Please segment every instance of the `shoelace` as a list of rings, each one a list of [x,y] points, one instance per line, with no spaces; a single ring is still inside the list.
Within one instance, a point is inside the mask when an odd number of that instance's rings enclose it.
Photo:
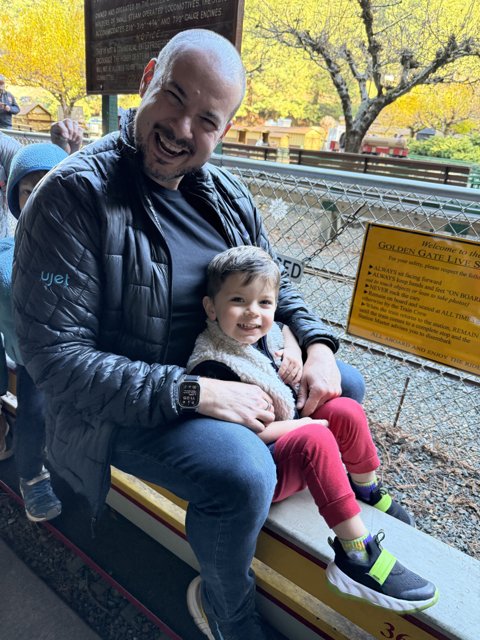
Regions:
[[[385,534],[384,530],[379,530],[373,537],[373,538],[375,541],[380,547],[380,543],[385,539]]]
[[[31,505],[37,507],[43,507],[57,501],[52,488],[48,479],[46,478],[32,485],[25,485],[24,490],[24,498],[27,506]]]

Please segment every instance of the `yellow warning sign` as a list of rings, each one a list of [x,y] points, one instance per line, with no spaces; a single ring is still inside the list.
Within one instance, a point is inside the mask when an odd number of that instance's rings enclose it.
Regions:
[[[431,233],[407,230],[376,224],[368,224],[348,320],[348,333],[472,373],[480,374],[480,243],[463,239],[446,237]]]

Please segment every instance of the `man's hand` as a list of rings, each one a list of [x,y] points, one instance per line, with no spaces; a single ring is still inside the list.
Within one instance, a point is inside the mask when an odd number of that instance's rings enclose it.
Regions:
[[[261,433],[265,428],[265,424],[270,423],[275,419],[271,397],[258,386],[239,382],[233,382],[217,380],[201,377],[200,382],[201,389],[198,413],[222,420],[242,424],[256,433]]]
[[[69,154],[73,153],[79,150],[82,144],[83,138],[83,130],[77,122],[68,118],[55,123],[51,126],[50,131],[51,141]]]
[[[341,395],[341,376],[335,360],[334,354],[328,346],[323,344],[314,344],[307,348],[307,359],[304,365],[303,374],[297,399],[297,408],[300,412],[302,416],[311,416],[317,408],[321,406],[331,399]]]

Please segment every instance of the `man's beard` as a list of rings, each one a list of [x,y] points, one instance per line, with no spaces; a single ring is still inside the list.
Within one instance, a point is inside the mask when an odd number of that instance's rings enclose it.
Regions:
[[[178,169],[171,173],[169,173],[162,169],[162,161],[157,159],[150,164],[147,162],[148,152],[147,144],[139,133],[135,130],[135,144],[138,157],[144,171],[149,177],[155,181],[167,182],[172,182],[187,175],[197,172],[202,166],[186,166]],[[175,145],[183,147],[191,154],[194,150],[192,145],[184,141],[177,141],[170,131],[162,127],[156,127],[160,134]]]

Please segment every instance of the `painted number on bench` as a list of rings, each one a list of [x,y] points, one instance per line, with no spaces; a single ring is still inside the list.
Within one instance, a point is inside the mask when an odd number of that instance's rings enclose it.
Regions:
[[[384,622],[385,627],[386,627],[385,631],[380,632],[382,636],[390,640],[406,640],[412,637],[409,635],[404,633],[396,634],[394,625],[388,622]]]

